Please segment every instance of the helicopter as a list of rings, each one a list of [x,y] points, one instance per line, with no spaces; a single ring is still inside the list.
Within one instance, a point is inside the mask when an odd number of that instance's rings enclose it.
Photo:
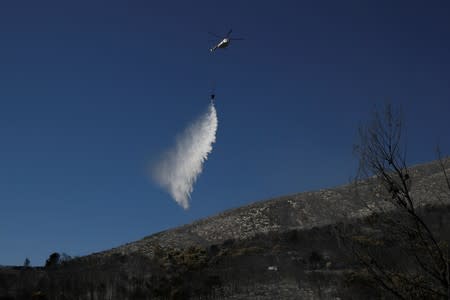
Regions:
[[[243,40],[243,38],[231,38],[230,36],[232,32],[232,29],[230,29],[226,35],[225,37],[222,37],[210,32],[208,33],[211,35],[221,40],[219,40],[219,41],[214,47],[210,48],[210,52],[212,52],[216,50],[217,49],[223,49],[229,46],[231,40]]]

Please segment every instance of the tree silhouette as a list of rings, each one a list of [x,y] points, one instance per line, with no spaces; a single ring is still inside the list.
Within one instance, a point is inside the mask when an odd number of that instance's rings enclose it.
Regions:
[[[26,268],[29,268],[30,266],[30,261],[28,257],[27,257],[24,262],[23,266]]]
[[[46,261],[45,267],[48,268],[52,268],[58,266],[60,262],[60,254],[56,252],[53,252]]]

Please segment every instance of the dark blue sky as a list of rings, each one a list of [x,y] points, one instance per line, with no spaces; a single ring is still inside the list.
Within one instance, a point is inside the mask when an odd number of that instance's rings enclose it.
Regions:
[[[356,170],[352,149],[359,122],[367,120],[374,106],[389,100],[403,106],[407,127],[408,156],[411,164],[435,159],[434,149],[438,141],[445,153],[449,153],[450,103],[450,9],[448,1],[374,1],[369,5],[364,1],[42,1],[0,1],[0,264],[22,264],[26,256],[35,265],[43,264],[50,253],[56,251],[79,256],[105,249],[230,208],[275,196],[347,183]],[[151,182],[148,175],[148,164],[173,142],[176,134],[206,109],[212,82],[216,84],[219,127],[216,146],[195,187],[189,211],[184,211],[162,190]],[[236,37],[247,38],[231,45],[229,49],[211,54],[208,32],[226,33],[232,27]]]

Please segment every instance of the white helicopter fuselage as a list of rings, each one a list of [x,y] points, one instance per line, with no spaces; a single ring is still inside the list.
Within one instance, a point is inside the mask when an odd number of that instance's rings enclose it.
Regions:
[[[228,47],[229,43],[230,43],[230,39],[228,38],[224,38],[224,39],[220,41],[217,45],[210,49],[211,52],[214,51],[219,48],[223,48],[221,49]]]

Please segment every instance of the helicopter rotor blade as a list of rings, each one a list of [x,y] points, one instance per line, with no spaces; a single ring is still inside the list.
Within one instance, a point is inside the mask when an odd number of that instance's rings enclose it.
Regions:
[[[207,33],[217,38],[221,39],[224,38],[214,33],[210,32]]]
[[[232,29],[230,29],[228,33],[226,35],[227,39],[229,37],[232,32]]]
[[[231,38],[228,40],[246,40],[243,38]]]

